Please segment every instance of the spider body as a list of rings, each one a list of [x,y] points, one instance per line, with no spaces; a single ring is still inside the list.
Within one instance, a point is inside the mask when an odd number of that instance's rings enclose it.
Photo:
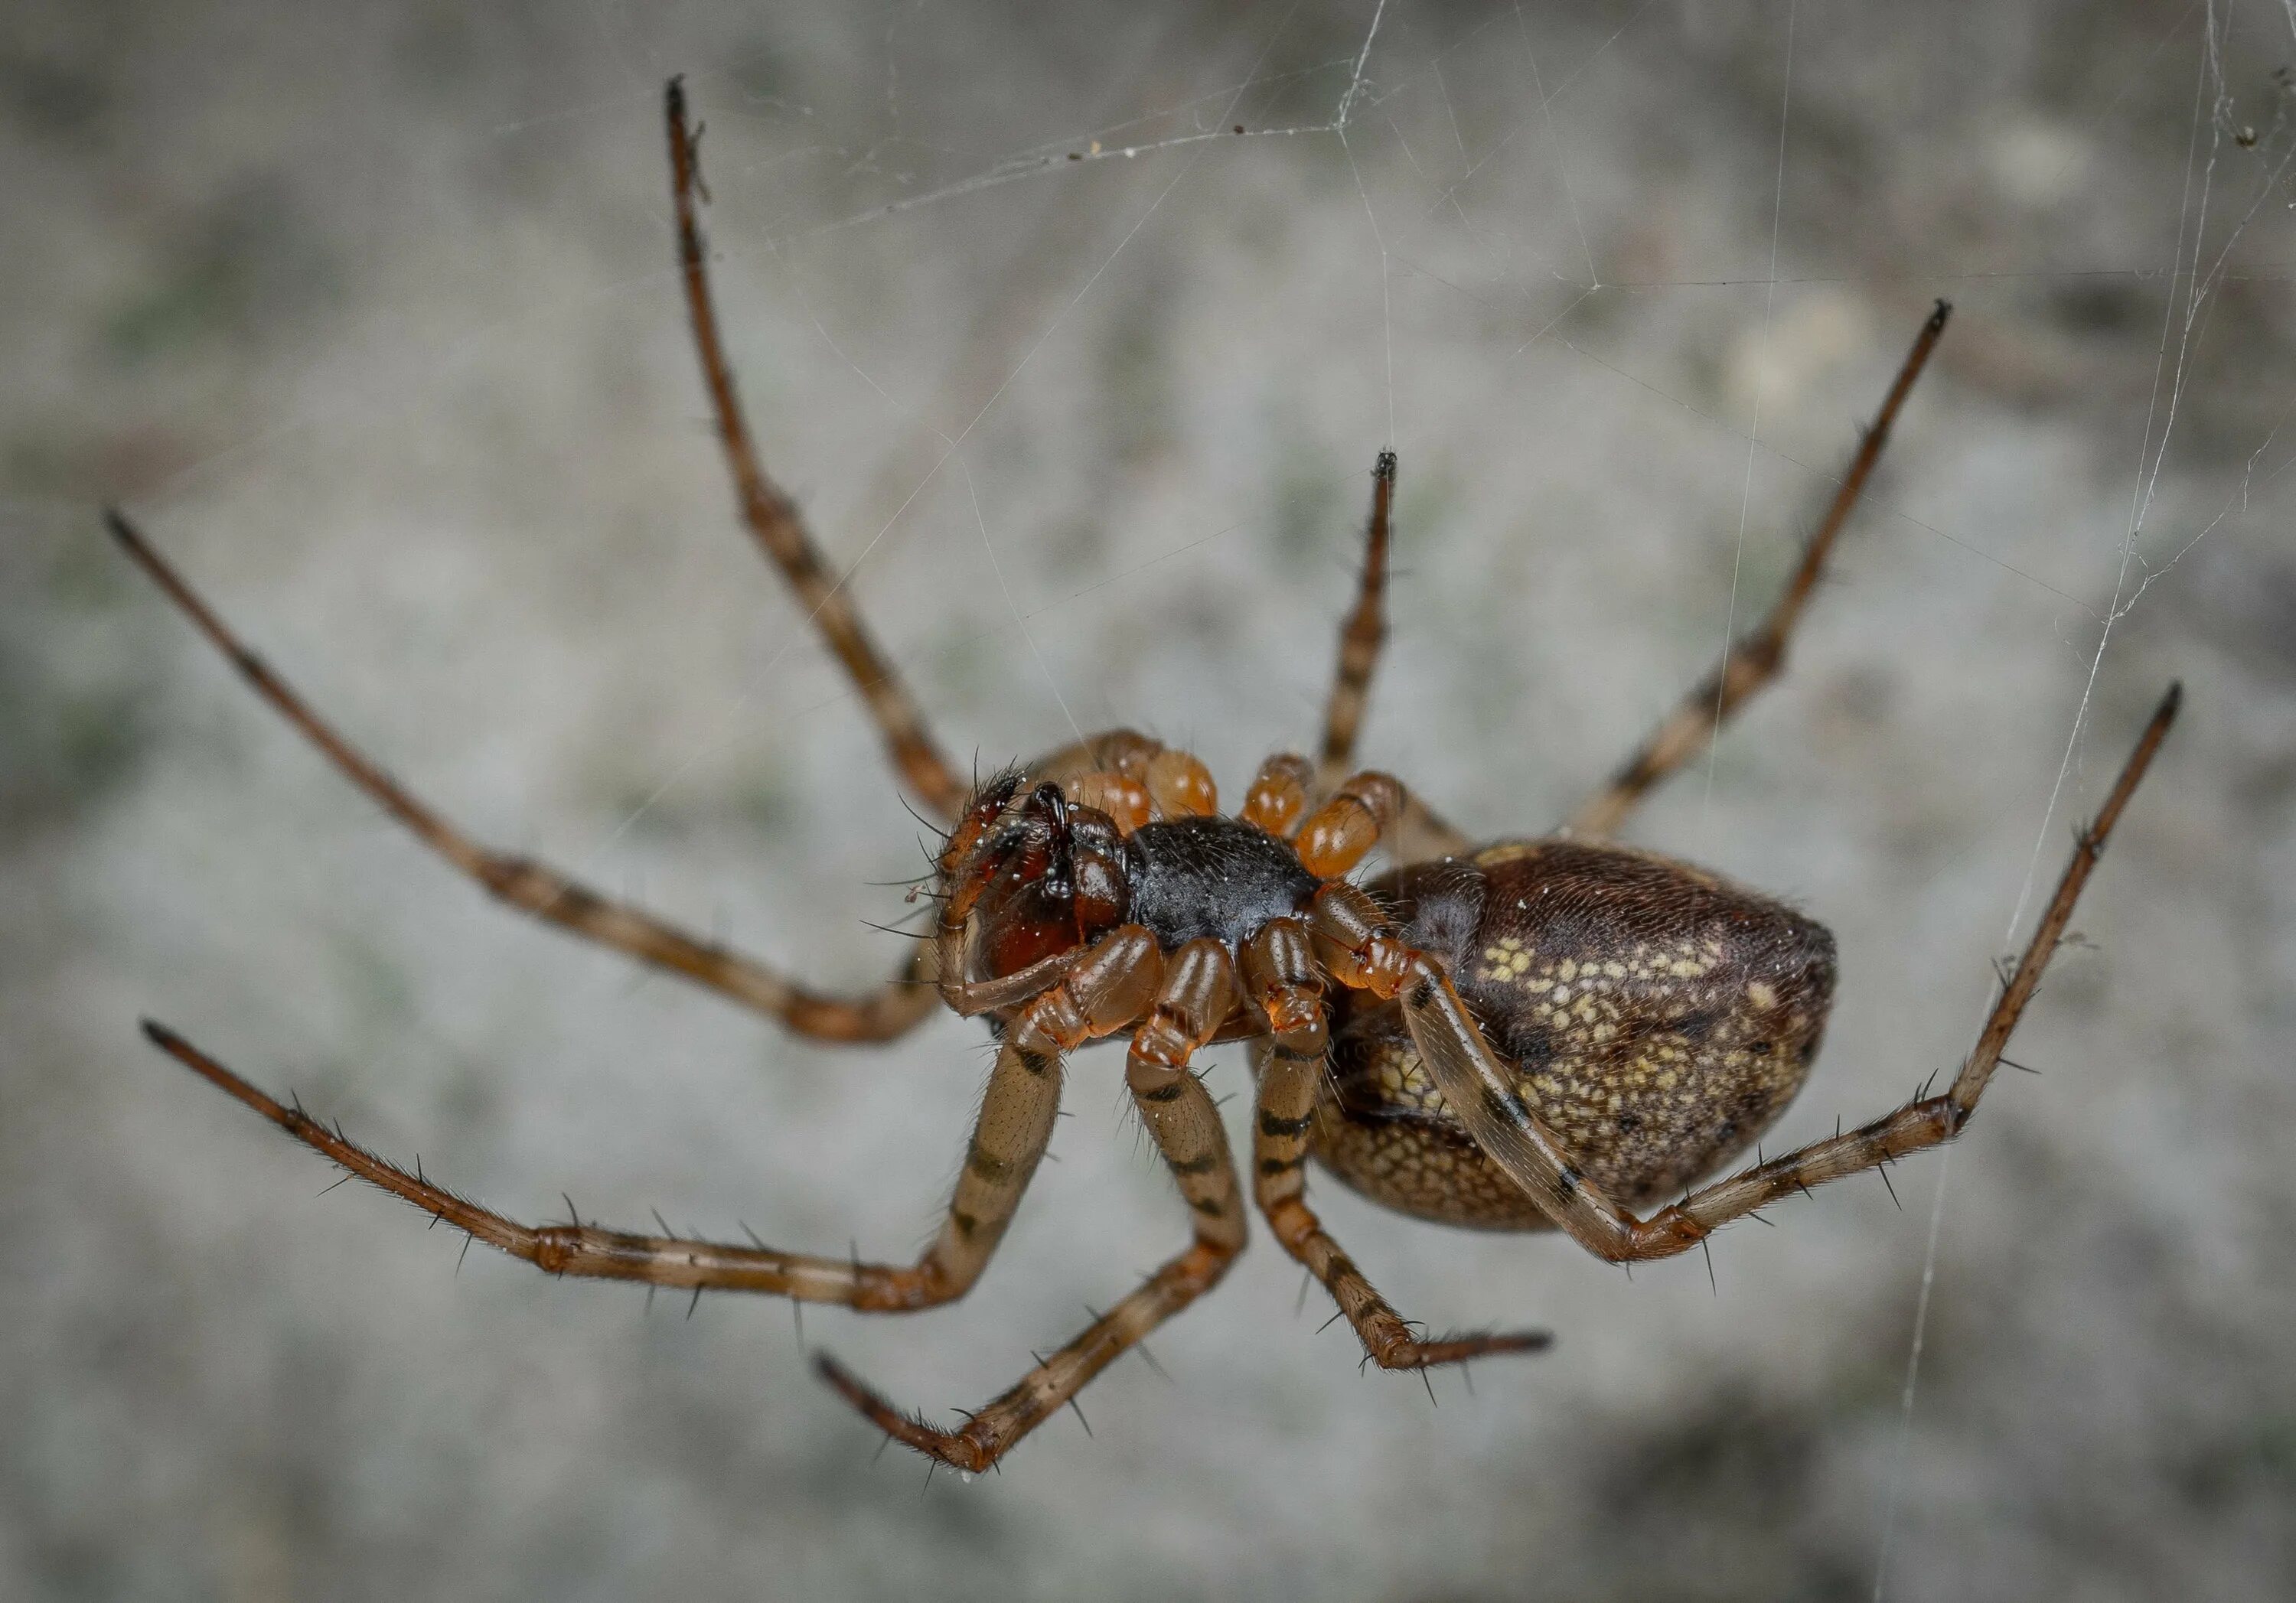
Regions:
[[[1373,1362],[1407,1370],[1545,1346],[1538,1330],[1427,1337],[1388,1304],[1323,1226],[1306,1198],[1309,1157],[1376,1200],[1420,1217],[1497,1229],[1554,1228],[1610,1263],[1669,1256],[1783,1198],[1941,1143],[1967,1124],[2111,831],[2169,727],[2178,692],[2164,698],[2070,862],[1951,1087],[1705,1186],[1643,1217],[1635,1208],[1695,1182],[1769,1125],[1803,1082],[1824,1026],[1835,974],[1831,936],[1794,911],[1678,862],[1600,844],[1650,789],[1703,750],[1722,722],[1781,669],[1787,638],[1948,315],[1941,302],[1916,340],[1784,595],[1557,837],[1473,847],[1389,774],[1349,768],[1382,641],[1394,454],[1379,454],[1358,598],[1344,626],[1319,758],[1269,757],[1229,818],[1198,759],[1128,730],[1087,739],[968,789],[758,457],[727,365],[707,279],[694,139],[675,81],[666,108],[682,282],[740,515],[847,669],[909,792],[947,829],[931,878],[936,925],[893,982],[863,996],[831,996],[539,863],[476,841],[353,746],[258,658],[122,515],[108,519],[124,549],[266,701],[422,845],[511,907],[734,998],[815,1041],[882,1043],[922,1024],[936,1002],[990,1024],[996,1056],[941,1228],[913,1264],[569,1223],[527,1225],[392,1164],[242,1078],[162,1025],[148,1036],[185,1066],[336,1164],[490,1246],[561,1276],[775,1295],[875,1313],[910,1313],[962,1297],[984,1272],[1051,1139],[1070,1054],[1094,1041],[1127,1037],[1126,1089],[1191,1215],[1189,1245],[955,1431],[901,1413],[823,1354],[823,1375],[886,1433],[964,1470],[985,1469],[1148,1333],[1215,1286],[1247,1243],[1247,1198],[1283,1248],[1327,1289]],[[1193,1058],[1215,1040],[1245,1040],[1254,1072],[1248,1162],[1240,1167]],[[1376,849],[1391,867],[1366,887],[1349,877]]]
[[[977,920],[964,964],[974,981],[997,981],[1082,946],[1128,919],[1148,930],[1164,955],[1201,938],[1218,942],[1232,959],[1273,919],[1304,913],[1320,883],[1289,841],[1250,821],[1210,813],[1163,816],[1150,801],[1144,822],[1123,821],[1071,797],[1057,781],[1032,777],[1075,766],[1056,757],[996,777],[980,789],[962,824],[940,858],[939,895]],[[1148,738],[1120,730],[1089,743],[1121,761],[1163,750]],[[1074,787],[1082,794],[1103,797],[1130,782],[1121,769],[1086,773]],[[1217,800],[1206,780],[1200,796],[1207,808]]]
[[[1241,819],[1210,816],[1150,822],[1131,836],[1128,858],[1134,870],[1133,915],[1168,953],[1196,938],[1214,938],[1234,953],[1274,919],[1304,913],[1320,883],[1286,842]]]
[[[1444,963],[1527,1106],[1567,1144],[1588,1177],[1611,1197],[1636,1207],[1686,1188],[1749,1144],[1783,1113],[1807,1077],[1831,1006],[1836,965],[1831,933],[1782,904],[1656,854],[1567,839],[1500,842],[1471,855],[1390,872],[1366,887],[1388,904],[1411,942]],[[1330,1172],[1387,1207],[1441,1223],[1504,1230],[1550,1230],[1554,1222],[1482,1151],[1429,1075],[1397,1006],[1350,991],[1334,1008],[1332,1089],[1319,1104],[1313,1150]]]
[[[1289,841],[1250,821],[1211,813],[1167,817],[1152,811],[1145,822],[1128,828],[1097,808],[1073,801],[1056,781],[1030,783],[1028,775],[1061,765],[1045,762],[1004,775],[982,788],[972,812],[1002,806],[968,850],[961,830],[941,858],[939,895],[960,920],[969,912],[977,927],[965,944],[964,967],[974,981],[997,981],[1082,947],[1120,922],[1133,921],[1152,935],[1160,953],[1168,955],[1193,941],[1212,940],[1233,960],[1273,920],[1305,913],[1321,883]],[[1096,795],[1124,776],[1114,772],[1087,775],[1078,789]],[[1115,732],[1105,742],[1159,749],[1129,732]]]

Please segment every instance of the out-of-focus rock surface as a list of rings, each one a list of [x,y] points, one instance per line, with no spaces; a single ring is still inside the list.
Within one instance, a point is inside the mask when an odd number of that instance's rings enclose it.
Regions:
[[[1404,1599],[1866,1597],[1890,1519],[1890,1598],[2258,1598],[2296,1566],[2296,302],[2275,70],[2296,53],[2276,6],[1388,5],[1254,9],[27,4],[0,34],[0,1593],[17,1598],[1237,1597]],[[1364,749],[1481,831],[1537,831],[1562,815],[1763,604],[1931,299],[1960,310],[1778,686],[1631,831],[1797,899],[1840,935],[1843,995],[1819,1072],[1775,1140],[1874,1115],[1966,1049],[2001,953],[2165,680],[2185,680],[2188,716],[2105,863],[2004,1079],[1955,1153],[1784,1207],[1632,1282],[1555,1241],[1447,1233],[1318,1190],[1332,1226],[1404,1310],[1433,1323],[1549,1322],[1551,1355],[1433,1381],[1374,1374],[1265,1239],[1210,1300],[1111,1372],[986,1484],[961,1485],[878,1444],[808,1372],[812,1343],[937,1414],[987,1397],[1183,1239],[1181,1214],[1125,1116],[1112,1055],[1077,1063],[1054,1153],[985,1282],[959,1307],[904,1322],[711,1300],[549,1281],[349,1187],[141,1043],[150,1012],[381,1147],[523,1217],[587,1216],[900,1255],[930,1231],[986,1065],[980,1032],[944,1018],[891,1051],[829,1051],[502,912],[410,844],[260,707],[103,541],[94,508],[118,499],[350,735],[483,838],[538,852],[829,984],[890,970],[915,833],[833,668],[733,524],[671,275],[659,89],[677,71],[704,119],[719,297],[758,431],[955,751],[992,764],[1119,720],[1193,744],[1234,796],[1264,751],[1310,737],[1377,448],[1402,454],[1394,628]],[[1911,1432],[1899,1406],[1933,1196],[1948,1182]],[[2143,527],[2107,650],[2089,673],[2136,511]]]

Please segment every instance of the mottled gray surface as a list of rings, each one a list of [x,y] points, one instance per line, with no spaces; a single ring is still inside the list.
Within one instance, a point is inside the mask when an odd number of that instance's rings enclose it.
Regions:
[[[1810,7],[1794,13],[1782,183],[1788,10],[1692,4],[1388,8],[1339,136],[1177,136],[1330,124],[1369,32],[1368,4],[1228,9],[13,3],[0,37],[0,1592],[12,1598],[1235,1597],[1385,1599],[1866,1596],[1899,1483],[1892,1598],[2284,1596],[2295,1562],[2296,591],[2291,192],[2258,193],[2289,151],[2269,74],[2296,53],[2278,5],[2219,3],[2221,77],[2202,75],[2203,11],[2177,4]],[[1333,1227],[1405,1311],[1436,1322],[1551,1322],[1552,1355],[1434,1381],[1374,1375],[1265,1239],[1215,1297],[1113,1371],[986,1484],[925,1480],[811,1379],[786,1308],[550,1282],[351,1188],[140,1042],[146,1010],[381,1146],[522,1215],[672,1221],[818,1248],[906,1252],[930,1229],[985,1067],[979,1032],[944,1018],[897,1051],[829,1052],[496,909],[396,832],[253,701],[102,539],[92,507],[119,498],[325,709],[452,814],[833,983],[886,969],[914,837],[836,675],[733,526],[674,292],[657,100],[683,70],[702,114],[730,339],[772,462],[803,500],[955,748],[996,762],[1119,719],[1195,744],[1234,795],[1261,753],[1311,728],[1375,448],[1403,454],[1395,649],[1377,687],[1366,750],[1480,830],[1538,830],[1561,815],[1706,662],[1784,574],[1796,537],[1932,296],[1962,309],[1782,685],[1634,833],[1798,898],[1841,936],[1843,1000],[1789,1141],[1876,1113],[1966,1046],[2030,869],[2044,881],[2161,683],[2185,678],[2189,715],[2097,881],[2005,1080],[1956,1153],[1821,1193],[1690,1258],[1625,1278],[1561,1244],[1416,1227],[1321,1187]],[[932,1409],[977,1403],[1183,1238],[1103,1053],[1078,1064],[1055,1155],[976,1296],[914,1321],[809,1314],[802,1335]],[[2053,814],[2148,440],[2173,422],[2138,549],[2161,575],[2115,627]],[[1932,1198],[1950,1180],[1910,1442],[1898,1405]],[[2161,336],[2205,207],[2202,267],[2225,266],[2190,345]]]

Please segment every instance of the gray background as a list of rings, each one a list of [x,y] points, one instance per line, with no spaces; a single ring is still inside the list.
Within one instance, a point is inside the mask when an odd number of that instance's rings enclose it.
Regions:
[[[2272,74],[2296,49],[2276,4],[1389,6],[1337,135],[1372,8],[164,4],[12,2],[0,40],[0,1591],[11,1597],[1304,1597],[1383,1599],[1868,1596],[1895,1487],[1892,1598],[2255,1598],[2287,1587],[2296,1558],[2296,1316],[2284,1223],[2296,1202],[2296,542],[2291,542],[2295,252]],[[2152,697],[2180,675],[2189,714],[2103,871],[2005,1080],[1955,1154],[1838,1186],[1690,1257],[1625,1278],[1557,1242],[1414,1226],[1320,1187],[1331,1223],[1407,1313],[1554,1326],[1551,1356],[1420,1382],[1373,1373],[1265,1239],[1216,1296],[1113,1371],[984,1484],[925,1476],[815,1384],[784,1307],[552,1282],[348,1187],[140,1043],[147,1010],[378,1145],[522,1216],[590,1215],[900,1255],[930,1231],[985,1067],[980,1032],[944,1018],[895,1051],[833,1053],[500,911],[411,845],[254,702],[103,541],[92,508],[119,498],[325,710],[454,816],[832,984],[886,969],[914,838],[846,690],[732,522],[672,281],[658,91],[676,70],[705,118],[721,300],[768,461],[803,501],[953,748],[993,764],[1119,720],[1195,745],[1234,796],[1260,754],[1313,728],[1376,448],[1402,452],[1395,632],[1365,748],[1480,831],[1537,831],[1563,814],[1710,659],[1768,596],[1931,297],[1962,308],[1779,686],[1632,833],[1798,899],[1840,934],[1844,989],[1822,1067],[1779,1138],[1874,1115],[1966,1049],[2030,873],[2044,887]],[[815,1310],[803,1330],[907,1402],[974,1405],[1184,1237],[1103,1052],[1078,1064],[1055,1151],[992,1272],[962,1306],[898,1323]],[[1950,1180],[1910,1436],[1899,1404],[1933,1196]],[[2144,590],[2085,687],[2140,493]],[[2184,339],[2196,249],[2210,290]]]

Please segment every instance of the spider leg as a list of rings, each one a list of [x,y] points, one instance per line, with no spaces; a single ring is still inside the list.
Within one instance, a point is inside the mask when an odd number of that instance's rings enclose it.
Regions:
[[[1394,865],[1399,868],[1434,858],[1458,855],[1468,849],[1469,838],[1438,817],[1390,773],[1366,770],[1349,777],[1316,810],[1297,823],[1291,831],[1303,865],[1320,879],[1335,879],[1350,871],[1375,847],[1385,847]],[[1280,757],[1265,764],[1247,805],[1246,818],[1254,820],[1251,806],[1258,802],[1263,813],[1290,798],[1279,790],[1284,777]]]
[[[1219,942],[1205,939],[1189,943],[1169,956],[1154,1008],[1136,1034],[1128,1062],[1127,1084],[1143,1120],[1193,1215],[1193,1241],[1060,1351],[1040,1361],[1021,1380],[951,1432],[902,1412],[825,1354],[816,1360],[825,1378],[886,1434],[942,1462],[972,1473],[989,1468],[1033,1428],[1070,1403],[1089,1381],[1160,1325],[1215,1285],[1246,1243],[1246,1222],[1232,1158],[1215,1104],[1188,1066],[1193,1052],[1211,1039],[1239,995],[1236,971]]]
[[[764,470],[746,419],[717,323],[696,200],[704,190],[699,174],[697,135],[689,131],[682,82],[671,79],[665,99],[681,273],[695,345],[733,481],[740,515],[762,550],[777,567],[863,698],[887,746],[897,774],[928,807],[947,822],[960,813],[969,791],[931,737],[916,701],[862,622],[841,578],[832,578],[794,503]]]
[[[1166,749],[1162,742],[1131,729],[1119,728],[1100,732],[1044,754],[1023,765],[1030,780],[1070,786],[1090,773],[1111,773],[1144,780],[1150,763]]]
[[[1373,470],[1374,490],[1357,602],[1342,626],[1333,684],[1328,697],[1318,771],[1321,789],[1336,785],[1352,760],[1372,679],[1388,633],[1385,608],[1390,544],[1390,518],[1398,459],[1390,449],[1379,454]]]
[[[711,940],[705,941],[632,906],[605,896],[541,862],[489,848],[470,838],[350,744],[238,636],[122,514],[107,512],[108,528],[127,552],[266,702],[304,736],[349,781],[438,855],[500,900],[574,934],[676,973],[775,1018],[807,1038],[846,1043],[890,1041],[904,1034],[930,1014],[935,997],[930,946],[922,945],[897,978],[866,998],[837,997],[806,989],[756,961]]]
[[[1406,1026],[1437,1087],[1483,1150],[1584,1247],[1614,1263],[1673,1255],[1702,1241],[1720,1225],[1815,1184],[1872,1168],[1953,1138],[1967,1125],[2051,959],[2109,837],[2173,722],[2182,692],[2172,685],[2136,743],[2096,820],[2082,833],[2058,885],[1952,1086],[1941,1096],[1919,1097],[1877,1121],[1756,1165],[1641,1220],[1604,1196],[1579,1172],[1565,1149],[1517,1094],[1509,1068],[1496,1057],[1439,964],[1406,945],[1365,896],[1345,883],[1326,886],[1317,896],[1312,928],[1328,954],[1326,967],[1345,983],[1399,998]]]
[[[2068,926],[2076,904],[2116,822],[2169,731],[2181,699],[2181,687],[2172,685],[2154,712],[2095,821],[2080,833],[2057,887],[1952,1084],[1944,1095],[1919,1097],[1875,1122],[1768,1160],[1701,1189],[1639,1228],[1644,1239],[1663,1243],[1682,1231],[1670,1215],[1701,1236],[1800,1190],[1880,1165],[1912,1152],[1935,1146],[1958,1134],[1970,1119]]]
[[[628,1233],[582,1223],[532,1227],[481,1206],[359,1146],[293,1106],[281,1103],[163,1026],[146,1021],[145,1032],[154,1043],[204,1078],[345,1169],[474,1238],[556,1275],[640,1282],[652,1287],[750,1291],[847,1305],[862,1312],[908,1312],[953,1301],[973,1285],[998,1243],[1048,1143],[1057,1108],[1064,1054],[1090,1035],[1109,1034],[1138,1015],[1157,973],[1156,944],[1144,929],[1130,926],[1110,933],[1068,980],[1038,996],[1012,1026],[1000,1050],[942,1230],[914,1264],[893,1265],[675,1237]]]
[[[1395,453],[1382,450],[1373,469],[1374,494],[1357,601],[1341,627],[1334,680],[1327,702],[1320,759],[1306,779],[1308,794],[1327,797],[1347,773],[1356,747],[1370,684],[1388,633],[1385,608],[1390,535],[1390,512],[1397,468]],[[1386,842],[1398,866],[1465,851],[1470,838],[1440,818],[1417,796],[1404,796],[1393,836]],[[1271,831],[1289,837],[1289,830],[1273,828]],[[1264,767],[1262,779],[1273,777]]]
[[[1303,866],[1318,879],[1332,880],[1346,874],[1388,837],[1405,814],[1407,792],[1393,774],[1366,770],[1347,778],[1324,804],[1300,823],[1293,844]]]
[[[1728,645],[1720,664],[1693,688],[1602,790],[1582,804],[1565,827],[1574,836],[1599,838],[1614,832],[1647,792],[1707,748],[1720,724],[1782,670],[1788,643],[1839,534],[1851,514],[1882,452],[1897,416],[1943,331],[1951,307],[1940,299],[1921,331],[1881,405],[1785,591],[1761,621]]]
[[[1154,803],[1146,782],[1150,766],[1166,751],[1161,742],[1126,728],[1099,732],[1046,754],[1022,766],[1031,781],[1060,784],[1072,803],[1104,812],[1127,837],[1151,818]]]
[[[1316,1103],[1325,1076],[1328,1033],[1321,987],[1306,927],[1293,920],[1278,920],[1265,927],[1244,949],[1242,968],[1250,999],[1269,1019],[1273,1040],[1253,1043],[1259,1089],[1254,1113],[1253,1180],[1256,1202],[1283,1247],[1323,1284],[1352,1326],[1370,1359],[1388,1370],[1424,1369],[1499,1354],[1542,1351],[1552,1340],[1546,1331],[1455,1333],[1426,1341],[1384,1300],[1330,1235],[1305,1200],[1305,1168]]]
[[[1248,787],[1239,818],[1283,840],[1293,839],[1306,816],[1316,771],[1304,757],[1295,753],[1277,753],[1265,759]]]

